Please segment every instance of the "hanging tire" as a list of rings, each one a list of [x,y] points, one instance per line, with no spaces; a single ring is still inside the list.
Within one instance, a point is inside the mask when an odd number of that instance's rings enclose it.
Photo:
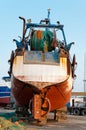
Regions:
[[[83,116],[86,116],[86,110],[82,110],[81,113]]]
[[[74,113],[73,111],[74,115],[80,115],[80,111],[78,109],[74,109]]]

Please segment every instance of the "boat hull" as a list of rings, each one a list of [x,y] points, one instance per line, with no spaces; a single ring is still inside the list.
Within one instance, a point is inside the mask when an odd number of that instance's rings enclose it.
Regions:
[[[12,85],[12,92],[14,96],[16,103],[17,106],[21,107],[25,107],[30,109],[36,120],[37,119],[38,119],[45,115],[49,112],[53,111],[62,107],[63,107],[69,102],[72,90],[73,81],[72,74],[72,70],[70,60],[68,59],[68,55],[62,56],[64,55],[60,55],[57,61],[55,58],[57,55],[57,53],[55,52],[48,52],[44,54],[44,53],[37,51],[33,51],[27,52],[27,51],[22,55],[17,55],[14,59],[12,70],[12,77],[11,81]]]
[[[6,104],[10,103],[10,97],[1,97],[0,100],[0,104]]]
[[[11,99],[11,89],[6,86],[0,86],[0,104],[6,104],[10,103]]]
[[[43,94],[44,95],[46,96],[43,98],[47,99],[47,100],[49,104],[49,111],[54,111],[52,110],[58,109],[62,107],[68,103],[69,102],[72,90],[72,86],[71,77],[66,77],[68,78],[64,81],[63,82],[51,85],[48,86],[42,89],[41,90],[36,87],[35,87],[30,84],[25,83],[21,81],[20,81],[13,76],[12,79],[13,80],[12,83],[12,92],[14,96],[14,97],[16,100],[16,104],[19,106],[30,106],[30,100],[31,102],[35,94],[41,95],[41,98]]]

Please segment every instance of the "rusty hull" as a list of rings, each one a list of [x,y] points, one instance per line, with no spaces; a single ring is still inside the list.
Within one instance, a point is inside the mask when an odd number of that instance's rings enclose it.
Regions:
[[[71,65],[69,59],[68,60],[66,56],[65,59],[62,55],[60,58],[60,63],[55,65],[55,66],[59,66],[57,68],[60,66],[62,67],[60,68],[61,72],[60,71],[58,71],[64,75],[60,77],[59,78],[59,74],[55,75],[60,79],[54,82],[53,81],[55,80],[51,80],[50,82],[43,81],[42,83],[42,79],[40,80],[39,78],[39,82],[37,81],[29,81],[32,80],[28,78],[28,69],[27,71],[25,70],[24,72],[25,65],[23,62],[23,56],[20,56],[20,62],[17,58],[17,55],[14,60],[13,66],[12,81],[12,92],[16,101],[17,106],[24,106],[28,107],[31,111],[32,115],[33,114],[35,119],[40,119],[42,115],[43,116],[47,114],[47,113],[53,111],[62,107],[67,104],[67,103],[70,99],[71,94],[72,90],[72,82],[73,84],[72,71]],[[38,65],[43,65],[41,64],[43,63],[39,64],[38,62]],[[62,73],[63,70],[65,70],[66,71]],[[47,66],[51,64],[49,63],[48,63]],[[26,79],[25,76],[25,75],[27,75]],[[35,64],[36,63],[34,63],[31,65]],[[39,74],[41,74],[40,71]],[[20,75],[24,74],[23,75],[23,76]],[[44,77],[43,79],[45,80]],[[53,66],[52,64],[51,66]],[[21,71],[20,69],[21,67]],[[16,70],[17,68],[17,72]],[[44,74],[46,74],[45,72]],[[48,80],[50,80],[49,78]],[[37,65],[37,62],[36,64]],[[46,66],[45,67],[46,69]],[[35,69],[34,70],[35,72]],[[27,80],[28,79],[30,80]]]

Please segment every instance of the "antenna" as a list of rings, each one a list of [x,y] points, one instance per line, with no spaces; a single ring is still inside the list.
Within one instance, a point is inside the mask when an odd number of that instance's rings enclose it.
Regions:
[[[86,92],[86,52],[84,55],[84,81],[83,79],[84,83],[84,92]],[[84,101],[86,101],[86,97],[84,97]]]
[[[86,92],[86,52],[84,55],[84,81],[83,79],[84,83],[84,92]]]
[[[50,11],[51,9],[49,7],[48,12],[48,16],[47,16],[49,20],[50,16]]]

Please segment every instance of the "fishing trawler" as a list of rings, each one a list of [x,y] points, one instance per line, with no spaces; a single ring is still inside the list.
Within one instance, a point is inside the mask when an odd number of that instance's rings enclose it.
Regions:
[[[24,114],[27,113],[28,109],[30,109],[32,116],[33,114],[34,119],[40,120],[50,112],[51,112],[58,109],[63,107],[68,103],[70,99],[73,86],[74,79],[76,75],[75,74],[76,59],[74,53],[74,55],[71,61],[70,56],[70,52],[71,47],[74,42],[70,43],[67,43],[63,27],[64,27],[58,20],[56,24],[51,24],[50,17],[50,10],[48,10],[48,15],[45,19],[40,21],[39,23],[35,23],[31,22],[31,19],[28,19],[26,23],[26,19],[22,17],[18,17],[23,21],[23,33],[21,39],[20,37],[20,41],[15,39],[13,39],[17,46],[15,51],[12,51],[11,56],[9,61],[10,65],[9,74],[11,77],[12,92],[14,96],[16,103],[17,109],[16,107],[16,112],[20,112]]]

